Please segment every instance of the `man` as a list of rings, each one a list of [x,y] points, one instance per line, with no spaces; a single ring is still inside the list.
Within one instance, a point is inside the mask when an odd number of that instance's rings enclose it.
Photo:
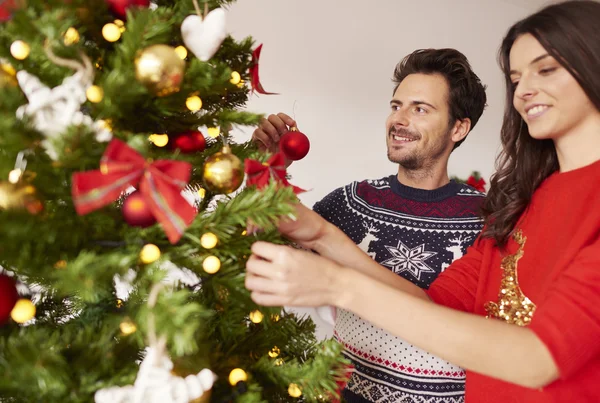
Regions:
[[[449,180],[447,166],[451,152],[463,142],[482,114],[486,103],[485,88],[470,66],[465,56],[454,49],[426,49],[416,51],[405,57],[395,68],[394,77],[395,86],[386,128],[388,158],[399,166],[397,174],[377,180],[354,182],[329,194],[312,207],[316,212],[341,229],[371,257],[391,271],[425,289],[454,260],[462,256],[481,230],[482,222],[477,214],[483,195],[472,188]],[[336,313],[334,335],[346,347],[345,353],[356,368],[342,395],[347,402],[464,402],[464,371],[383,331],[349,312],[338,309]],[[284,113],[264,119],[252,137],[266,150],[276,152],[281,135],[297,123]]]

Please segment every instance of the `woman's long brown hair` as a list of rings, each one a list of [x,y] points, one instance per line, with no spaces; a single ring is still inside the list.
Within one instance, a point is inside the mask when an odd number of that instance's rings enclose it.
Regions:
[[[532,34],[548,52],[553,57],[570,72],[596,107],[600,111],[600,3],[593,1],[568,1],[547,7],[513,25],[503,40],[499,53],[499,62],[505,76],[506,84],[506,105],[501,133],[502,150],[496,161],[496,173],[492,176],[490,189],[482,209],[486,224],[481,236],[494,239],[499,248],[504,248],[519,219],[528,206],[535,191],[544,180],[559,168],[556,151],[552,140],[536,140],[529,135],[527,126],[513,106],[514,89],[510,79],[510,51],[516,39],[523,34]]]

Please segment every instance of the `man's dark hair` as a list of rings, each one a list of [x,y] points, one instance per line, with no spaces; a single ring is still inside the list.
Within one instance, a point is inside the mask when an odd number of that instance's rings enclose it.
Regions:
[[[420,49],[406,56],[395,68],[393,79],[395,84],[394,93],[402,81],[410,74],[440,74],[445,78],[449,86],[449,97],[448,101],[450,114],[450,124],[453,125],[458,120],[469,118],[471,122],[471,129],[473,129],[481,116],[486,106],[486,88],[478,77],[473,71],[465,55],[454,49],[447,48],[445,49]],[[467,137],[455,144],[454,149],[458,147]]]

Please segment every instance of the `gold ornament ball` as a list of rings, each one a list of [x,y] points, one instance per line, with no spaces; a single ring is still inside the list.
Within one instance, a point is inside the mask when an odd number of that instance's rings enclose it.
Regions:
[[[235,368],[230,372],[229,377],[229,383],[233,386],[237,385],[237,383],[248,380],[247,374],[243,369],[239,368]]]
[[[218,243],[218,239],[216,235],[210,232],[203,234],[200,240],[201,246],[206,249],[210,249],[214,248],[217,244]]]
[[[241,80],[241,78],[240,74],[236,71],[234,71],[233,73],[232,71],[230,82],[235,85],[239,84]]]
[[[200,97],[196,95],[191,95],[193,96],[188,97],[186,101],[186,105],[189,110],[193,112],[197,112],[201,109],[203,104],[202,101]]]
[[[279,355],[281,351],[280,350],[276,345],[273,349],[270,350],[268,354],[270,358],[275,358]]]
[[[202,266],[205,271],[210,274],[214,274],[220,270],[221,263],[218,257],[214,256],[208,256],[208,257],[204,259]]]
[[[121,30],[118,25],[117,25],[113,23],[108,23],[103,26],[102,30],[102,34],[105,40],[109,42],[114,42],[118,41],[121,37]]]
[[[129,319],[125,319],[120,323],[119,327],[123,335],[129,335],[134,333],[138,330],[137,329],[136,325]]]
[[[215,193],[224,194],[228,194],[239,188],[243,181],[244,175],[242,163],[238,157],[233,154],[228,146],[224,146],[222,150],[209,157],[205,162],[203,169],[203,177],[205,185],[208,189]]]
[[[187,58],[188,53],[187,49],[183,46],[177,46],[175,49],[175,51],[179,57],[183,60]]]
[[[16,59],[18,60],[22,60],[26,59],[29,55],[31,50],[29,45],[25,42],[20,40],[17,40],[11,44],[10,51],[11,55]]]
[[[263,321],[264,315],[258,310],[254,310],[256,311],[252,311],[249,315],[250,320],[254,323],[257,324]]]
[[[74,27],[70,27],[65,33],[63,36],[63,43],[67,46],[69,46],[75,44],[79,42],[80,38],[79,32]]]
[[[8,86],[11,87],[15,87],[19,84],[16,78],[16,73],[14,69],[11,65],[4,63],[0,64],[0,89]]]
[[[145,264],[149,264],[154,262],[160,258],[161,254],[160,249],[156,245],[152,244],[145,244],[140,253],[140,258],[141,262]]]
[[[145,86],[154,94],[158,96],[165,96],[179,91],[183,78],[185,67],[185,63],[179,56],[173,47],[167,45],[159,44],[150,46],[139,52],[135,60],[136,79]]]
[[[22,324],[34,318],[36,312],[36,308],[32,301],[28,299],[19,299],[11,311],[11,318],[16,322]]]
[[[302,394],[301,388],[296,384],[295,383],[291,383],[288,388],[288,392],[291,397],[297,398],[301,396]]]
[[[86,96],[89,101],[93,103],[98,103],[102,101],[104,94],[103,89],[100,87],[96,85],[91,85],[93,86],[88,87],[86,91]]]
[[[35,215],[40,213],[43,209],[43,204],[39,198],[35,187],[21,182],[15,184],[2,181],[0,184],[0,209],[9,210],[26,210],[31,214]]]

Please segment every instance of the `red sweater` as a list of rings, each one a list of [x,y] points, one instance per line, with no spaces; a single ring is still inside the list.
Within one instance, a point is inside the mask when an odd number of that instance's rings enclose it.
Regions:
[[[538,390],[528,389],[475,373],[467,371],[466,390],[466,403],[523,402],[531,403],[576,402],[600,402],[600,190],[600,161],[583,168],[563,173],[555,173],[543,182],[535,193],[527,210],[520,219],[515,232],[523,236],[517,241],[514,236],[509,243],[506,251],[503,255],[490,239],[478,239],[463,258],[455,262],[433,282],[428,293],[435,302],[456,309],[529,327],[549,349],[560,371],[560,379]]]

